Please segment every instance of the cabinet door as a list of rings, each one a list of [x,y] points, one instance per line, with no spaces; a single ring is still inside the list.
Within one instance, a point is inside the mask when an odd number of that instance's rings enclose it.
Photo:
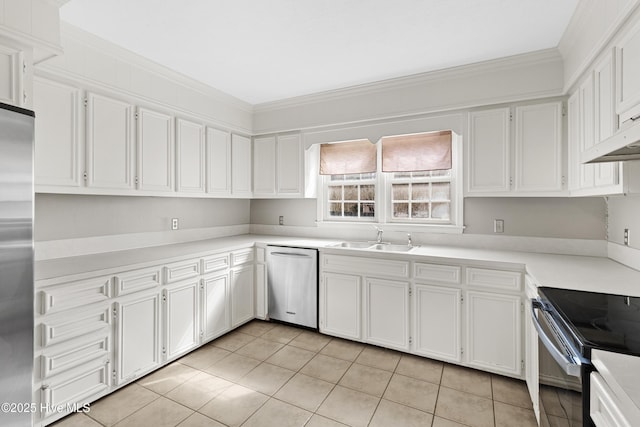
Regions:
[[[173,120],[171,116],[143,108],[138,108],[138,176],[139,182],[138,186],[139,190],[158,191],[173,191],[174,187],[174,143]]]
[[[23,91],[23,74],[22,69],[23,59],[23,55],[22,51],[5,46],[0,46],[0,79],[0,102],[11,105],[20,106],[24,106]]]
[[[130,189],[134,188],[133,160],[134,156],[133,135],[133,106],[128,103],[88,92],[87,97],[86,140],[86,151],[87,184],[89,187],[119,189]]]
[[[562,137],[562,102],[552,102],[554,103],[539,104],[516,107],[515,112],[516,127],[515,138],[515,192],[538,192],[561,191],[563,186]]]
[[[320,289],[320,332],[328,334],[356,340],[361,340],[361,276],[330,273],[324,273],[322,279]]]
[[[252,194],[251,186],[252,182],[252,165],[251,142],[249,138],[233,134],[232,137],[232,194],[237,196],[250,197]]]
[[[226,271],[222,273],[204,278],[202,282],[202,291],[201,300],[203,341],[209,341],[225,333],[230,330],[229,291],[229,275]]]
[[[116,303],[117,325],[116,355],[117,363],[117,383],[121,384],[140,376],[156,368],[161,364],[160,345],[160,292],[152,292]]]
[[[164,329],[165,333],[164,348],[165,360],[169,360],[194,348],[199,344],[200,340],[199,313],[199,287],[200,282],[197,278],[170,286],[163,290],[163,299],[165,307]]]
[[[447,360],[457,362],[461,362],[461,290],[457,289],[421,284],[416,284],[413,302],[413,314],[414,352],[417,354],[442,360]]]
[[[510,112],[508,107],[498,109],[470,112],[469,117],[469,140],[467,148],[467,193],[508,192],[510,188],[510,143],[509,134]]]
[[[581,153],[592,147],[595,142],[595,129],[594,118],[595,104],[593,82],[593,77],[590,73],[578,89],[579,95],[579,119],[580,133],[578,146]],[[581,164],[579,160],[579,185],[581,189],[588,189],[594,187],[595,165],[591,164]]]
[[[467,334],[466,349],[468,364],[480,369],[518,376],[521,374],[521,299],[517,296],[500,295],[481,292],[467,291],[467,303],[466,318]]]
[[[253,174],[254,184],[253,189],[255,197],[268,196],[275,196],[276,192],[276,137],[269,137],[255,138],[253,147],[255,160]]]
[[[525,352],[525,378],[530,396],[533,404],[533,408],[537,419],[540,419],[539,406],[539,367],[538,350],[539,341],[537,332],[533,323],[531,302],[533,298],[537,297],[537,292],[534,284],[527,278],[526,297],[524,312]]]
[[[364,305],[365,315],[365,341],[374,344],[406,351],[409,351],[409,283],[370,278],[365,278],[365,301]]]
[[[620,116],[620,123],[622,123],[640,112],[640,81],[637,76],[640,75],[640,24],[636,24],[620,41],[617,45],[616,50],[617,79],[616,90],[616,111]]]
[[[227,196],[231,194],[231,133],[211,128],[207,128],[207,160],[206,164],[207,176],[207,192],[211,194]]]
[[[618,128],[618,122],[617,115],[615,111],[615,86],[614,82],[615,70],[615,65],[613,56],[613,52],[609,51],[604,57],[595,67],[594,72],[594,104],[595,144],[600,143],[614,134]],[[617,185],[619,181],[619,162],[612,162],[610,163],[600,163],[595,165],[595,169],[594,182],[596,187]]]
[[[78,187],[82,185],[82,150],[83,146],[80,137],[80,90],[76,88],[52,81],[39,78],[34,78],[34,108],[37,119],[35,123],[35,185],[44,185]]]
[[[202,125],[181,119],[177,119],[176,123],[177,191],[181,192],[198,193],[203,193],[205,190],[205,151],[204,128]]]
[[[579,190],[580,188],[581,165],[580,158],[580,129],[581,125],[580,120],[580,108],[579,104],[580,98],[580,94],[578,90],[567,100],[568,117],[567,121],[568,125],[568,158],[569,162],[568,166],[569,170],[569,190]]]
[[[254,318],[254,268],[252,264],[244,267],[236,268],[231,271],[231,307],[232,327],[235,327],[245,322]]]
[[[279,136],[277,141],[276,164],[276,168],[277,186],[276,191],[278,195],[302,196],[303,181],[302,162],[302,143],[300,135],[286,135],[284,136]]]

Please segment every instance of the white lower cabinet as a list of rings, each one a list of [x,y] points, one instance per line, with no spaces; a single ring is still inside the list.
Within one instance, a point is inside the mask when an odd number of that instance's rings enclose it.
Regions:
[[[198,278],[189,280],[168,286],[163,292],[164,314],[164,360],[170,360],[198,346],[200,342],[199,311],[199,304],[200,282]]]
[[[252,264],[232,269],[230,277],[231,287],[231,311],[232,327],[235,327],[254,318],[254,266]]]
[[[442,360],[461,362],[461,289],[421,284],[416,284],[413,296],[413,320],[414,352],[417,354]]]
[[[366,278],[364,282],[364,291],[365,301],[364,305],[365,317],[365,332],[364,341],[386,347],[409,351],[409,283],[375,278]]]
[[[201,300],[201,319],[202,341],[207,342],[225,333],[230,330],[229,290],[229,275],[228,271],[224,271],[204,277],[202,281],[200,302]]]
[[[115,350],[117,366],[116,371],[116,377],[117,385],[123,384],[152,370],[161,365],[161,318],[160,314],[161,308],[160,302],[161,298],[159,289],[149,292],[145,292],[138,295],[133,295],[114,304],[114,314],[116,318],[116,346]]]
[[[333,273],[323,273],[320,285],[320,332],[355,340],[361,340],[361,304],[362,306],[361,285],[361,276]]]
[[[481,369],[520,376],[522,370],[521,357],[521,297],[517,296],[468,291],[466,295],[466,316],[467,338],[466,346],[467,360],[468,365]]]

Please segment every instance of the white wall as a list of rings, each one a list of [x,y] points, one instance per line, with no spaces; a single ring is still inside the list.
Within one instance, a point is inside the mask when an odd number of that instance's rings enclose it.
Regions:
[[[249,224],[249,200],[233,199],[203,199],[151,197],[100,196],[42,194],[35,194],[35,218],[34,237],[36,241],[42,241],[123,234],[162,231],[170,230],[170,218],[179,218],[180,229],[186,229]]]
[[[640,195],[636,195],[627,196],[618,196],[609,198],[608,205],[608,241],[622,245],[624,240],[623,237],[625,227],[630,230],[630,235],[629,246],[640,250]]]

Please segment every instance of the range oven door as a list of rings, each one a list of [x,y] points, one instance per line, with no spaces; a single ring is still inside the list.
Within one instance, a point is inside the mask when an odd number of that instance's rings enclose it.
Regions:
[[[582,374],[583,364],[588,363],[580,354],[572,340],[572,335],[566,328],[563,321],[548,302],[537,298],[531,300],[531,320],[538,337],[538,396],[539,422],[540,426],[545,427],[560,425],[572,427],[576,426],[591,425],[589,419],[583,424]]]

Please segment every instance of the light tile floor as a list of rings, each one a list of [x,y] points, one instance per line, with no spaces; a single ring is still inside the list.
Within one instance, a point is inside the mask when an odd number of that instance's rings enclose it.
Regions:
[[[330,337],[292,327],[256,320],[196,350],[163,368],[93,403],[90,412],[74,414],[54,423],[55,427],[145,426],[156,427],[242,426],[247,427],[347,426],[398,427],[406,426],[427,427],[485,426],[498,427],[535,427],[536,423],[525,382],[428,359]]]

